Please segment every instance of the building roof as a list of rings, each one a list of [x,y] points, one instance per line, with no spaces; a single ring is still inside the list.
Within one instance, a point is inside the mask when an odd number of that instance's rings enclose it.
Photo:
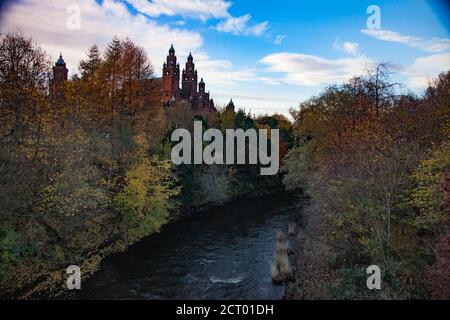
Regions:
[[[62,54],[60,54],[59,58],[56,62],[56,65],[64,65],[66,64],[63,58],[62,59]]]

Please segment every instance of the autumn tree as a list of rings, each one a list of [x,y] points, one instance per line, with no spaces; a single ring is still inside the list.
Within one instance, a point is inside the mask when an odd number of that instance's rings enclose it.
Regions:
[[[45,103],[45,97],[48,91],[48,82],[49,62],[48,58],[42,50],[37,46],[33,42],[30,38],[25,37],[19,32],[0,35],[0,91],[1,97],[0,104],[1,138],[4,142],[16,145],[21,144],[32,144],[39,138],[39,127],[38,123],[39,115],[44,111]],[[32,137],[34,141],[27,140]]]
[[[424,260],[416,253],[420,246],[415,240],[424,231],[410,225],[406,216],[415,215],[415,211],[404,207],[405,192],[412,183],[410,174],[433,147],[442,143],[446,136],[442,130],[448,118],[448,94],[439,83],[428,90],[424,98],[420,99],[411,94],[402,94],[399,86],[390,80],[386,67],[381,65],[366,75],[354,78],[342,86],[332,86],[326,89],[317,97],[313,97],[291,113],[295,121],[293,128],[299,144],[288,153],[284,169],[287,173],[284,179],[287,187],[302,187],[311,194],[317,214],[314,218],[324,231],[323,237],[328,241],[332,241],[341,249],[336,253],[341,263],[337,268],[350,278],[352,273],[344,270],[356,270],[358,264],[378,264],[383,268],[387,285],[382,293],[383,297],[421,297],[425,295],[424,280]],[[428,217],[441,216],[434,209]],[[350,290],[353,298],[363,293]],[[446,76],[441,76],[442,82],[446,83]],[[346,278],[349,284],[355,282]],[[438,163],[445,165],[441,158]]]

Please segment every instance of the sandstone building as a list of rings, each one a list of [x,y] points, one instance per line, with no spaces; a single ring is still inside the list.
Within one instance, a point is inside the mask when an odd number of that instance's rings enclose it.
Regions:
[[[162,101],[165,106],[169,107],[178,101],[188,101],[191,105],[193,112],[211,112],[215,111],[214,103],[213,99],[210,99],[210,93],[205,91],[206,86],[202,77],[198,83],[198,74],[193,61],[193,55],[190,53],[184,68],[180,74],[180,66],[177,62],[177,59],[173,45],[172,45],[167,56],[166,61],[163,65],[162,82]],[[180,78],[181,80],[181,89],[180,86]]]

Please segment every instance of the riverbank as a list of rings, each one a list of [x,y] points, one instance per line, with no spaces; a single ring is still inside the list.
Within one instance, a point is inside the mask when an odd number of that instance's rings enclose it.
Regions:
[[[302,211],[303,222],[297,231],[291,242],[291,248],[294,252],[292,259],[293,273],[293,277],[292,281],[288,282],[283,297],[286,300],[312,300],[323,299],[328,285],[334,277],[333,271],[330,266],[333,255],[332,248],[323,238],[323,231],[321,231],[317,222],[317,216],[314,215],[314,206],[310,204]]]

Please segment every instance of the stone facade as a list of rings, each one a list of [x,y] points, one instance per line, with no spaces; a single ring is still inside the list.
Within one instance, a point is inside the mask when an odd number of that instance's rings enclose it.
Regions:
[[[162,101],[167,108],[179,101],[188,101],[195,112],[210,112],[215,111],[214,102],[210,97],[210,93],[206,91],[206,86],[202,77],[198,84],[198,74],[194,62],[192,54],[190,53],[184,68],[180,74],[180,66],[177,60],[174,47],[172,45],[167,56],[166,61],[163,65],[162,82]],[[180,77],[181,75],[181,90],[180,87]]]

